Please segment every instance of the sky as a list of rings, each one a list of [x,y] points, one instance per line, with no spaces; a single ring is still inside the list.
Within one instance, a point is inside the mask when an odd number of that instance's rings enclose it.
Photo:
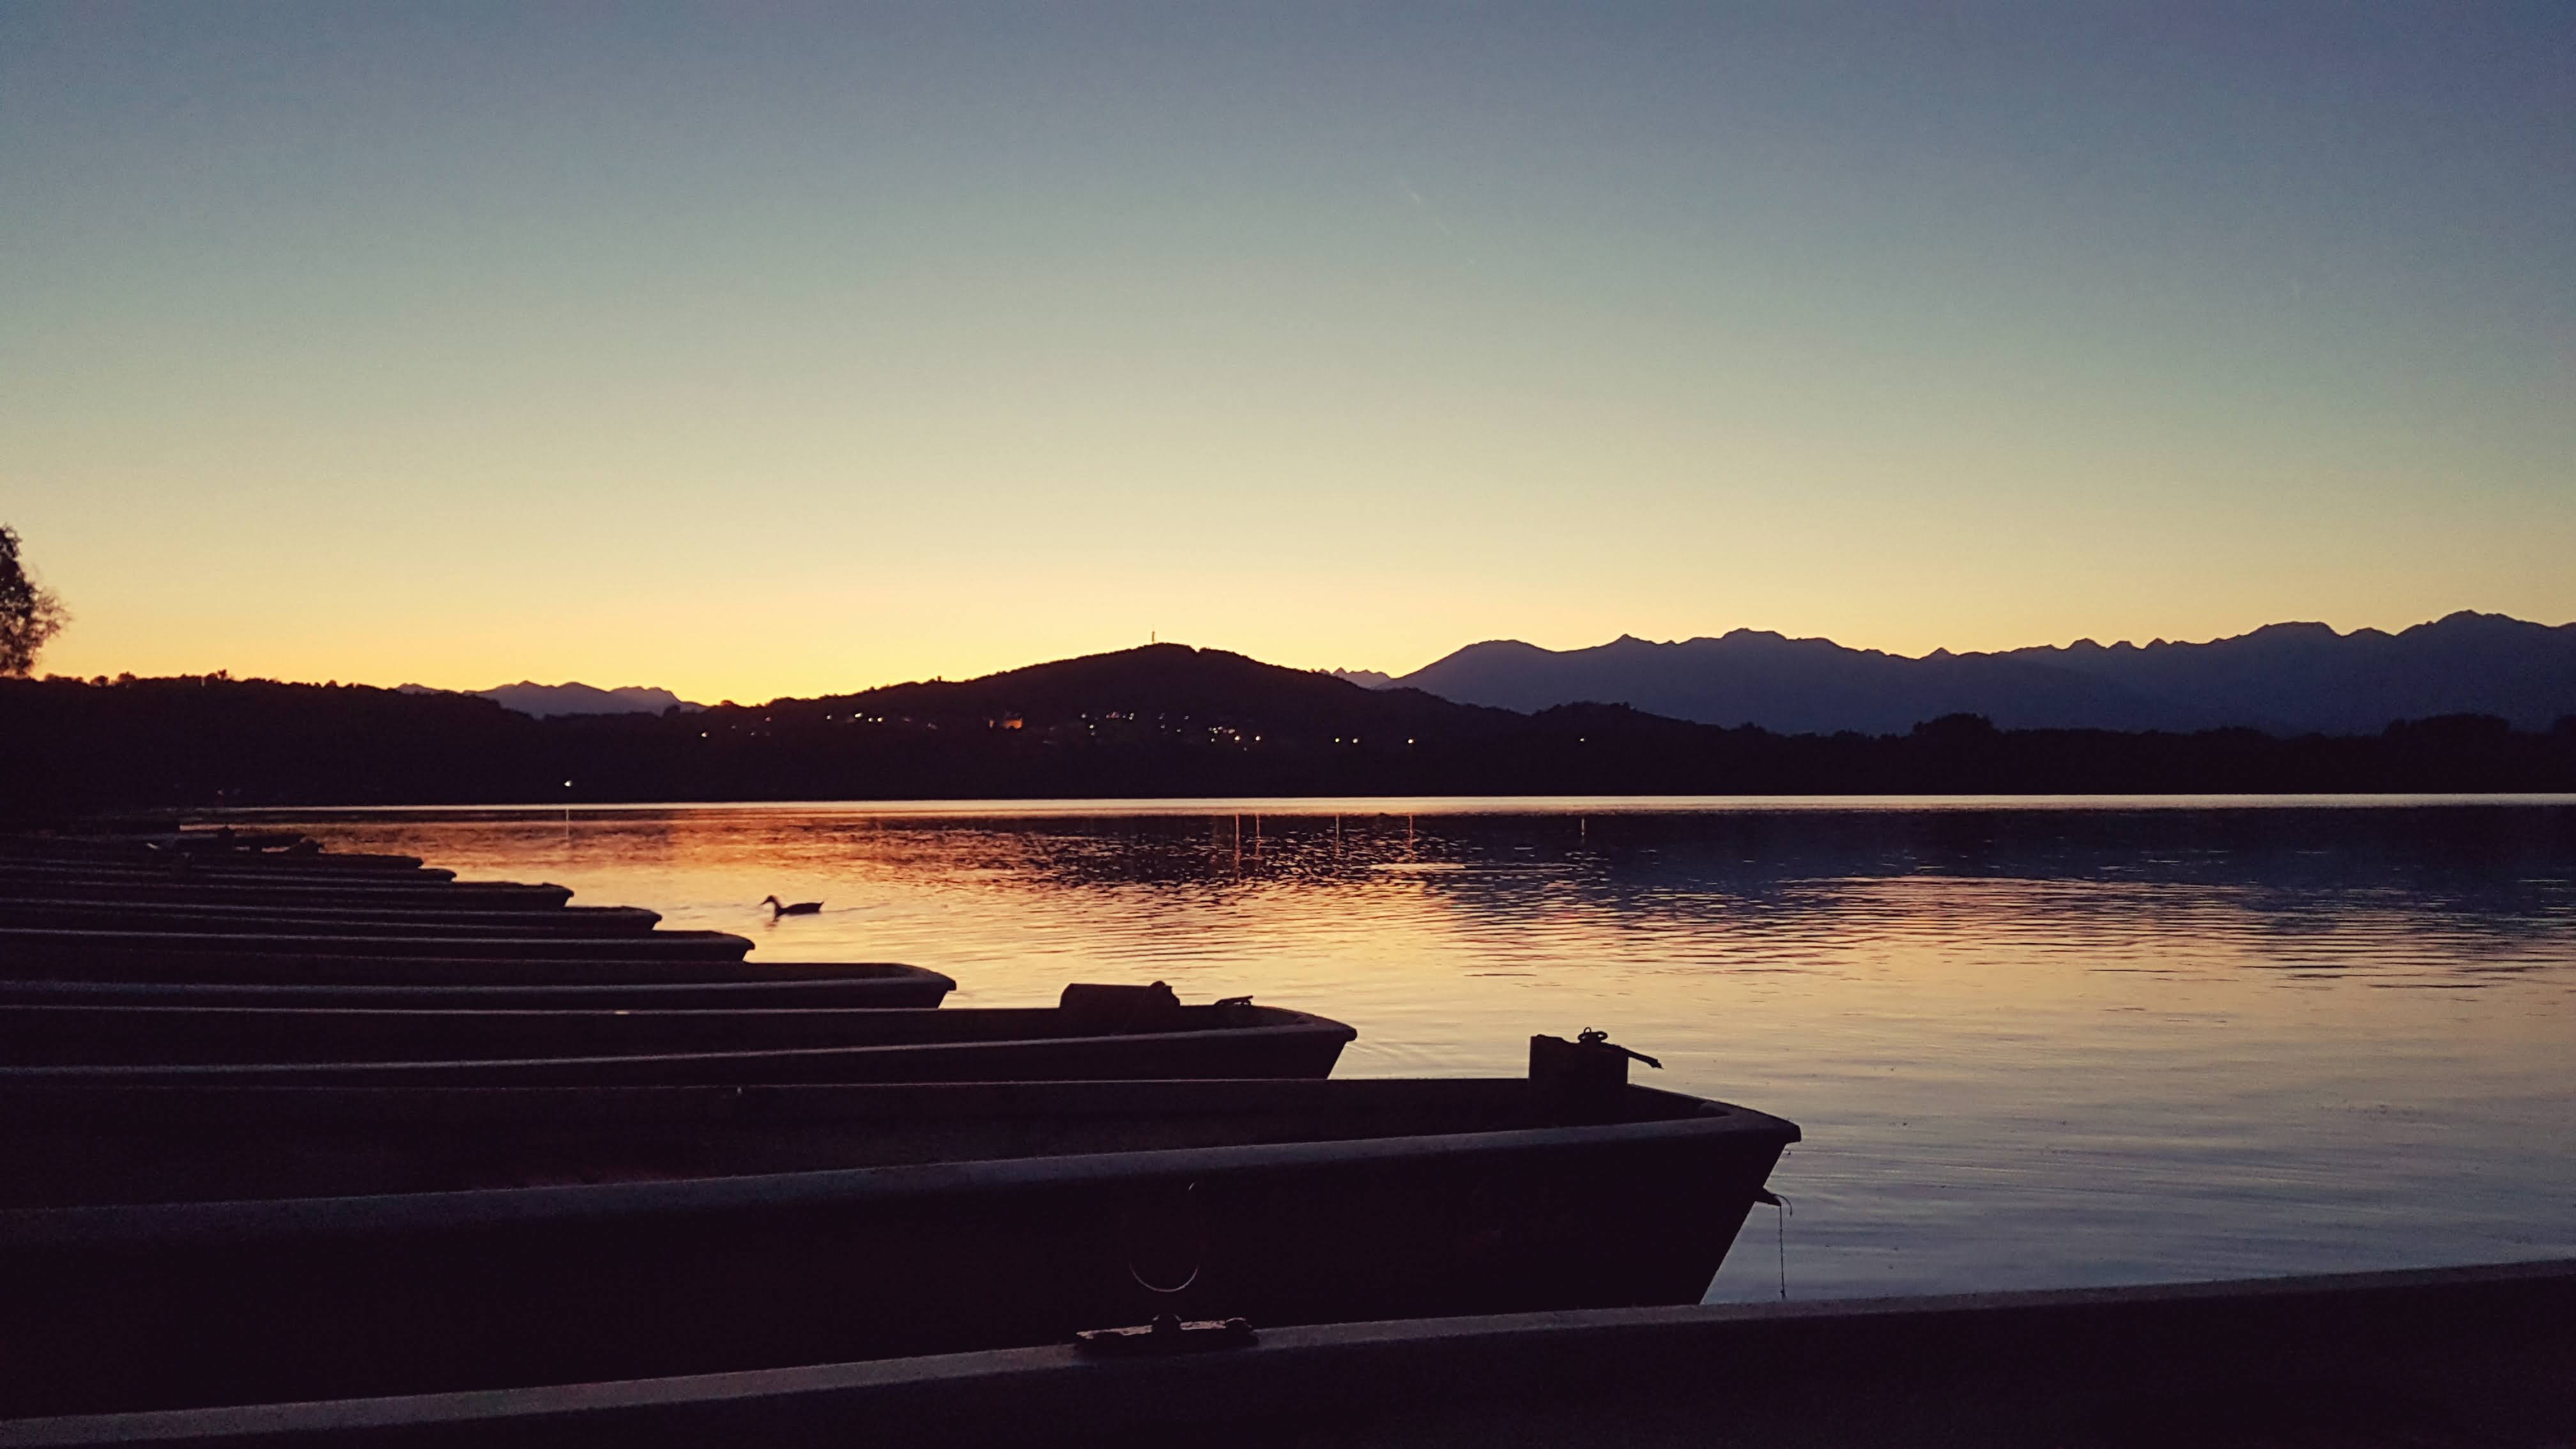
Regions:
[[[1408,670],[1488,637],[1563,647],[1760,628],[1903,653],[2230,635],[2279,619],[2395,629],[2467,607],[2566,623],[2576,602],[2576,8],[2554,4],[1508,5],[49,5],[0,7],[0,517],[75,616],[42,668],[480,686],[571,678],[749,700],[978,673],[1163,638],[1304,666]]]

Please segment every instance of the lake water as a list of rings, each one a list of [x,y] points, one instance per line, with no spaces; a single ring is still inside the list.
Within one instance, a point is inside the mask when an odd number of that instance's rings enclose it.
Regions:
[[[1597,1026],[1665,1063],[1648,1083],[1736,1101],[1798,1121],[1807,1137],[1773,1176],[1791,1211],[1757,1210],[1711,1293],[1720,1300],[2111,1284],[2576,1255],[2576,799],[2514,801],[2080,800],[1098,802],[342,813],[291,818],[339,844],[411,851],[475,877],[554,880],[589,902],[646,904],[675,926],[734,929],[758,941],[757,958],[910,960],[957,977],[956,1005],[1048,1004],[1067,980],[1169,981],[1189,1000],[1244,994],[1345,1019],[1360,1030],[1342,1075],[1520,1074],[1528,1036]],[[755,902],[771,892],[828,909],[771,925]]]

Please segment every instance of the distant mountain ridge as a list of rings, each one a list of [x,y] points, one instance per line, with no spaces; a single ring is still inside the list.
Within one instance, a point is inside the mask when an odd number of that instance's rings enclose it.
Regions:
[[[1793,734],[1675,720],[1619,704],[1565,704],[1526,714],[1271,665],[1224,651],[1157,645],[1031,666],[971,680],[914,682],[845,695],[678,711],[538,718],[471,694],[192,676],[156,679],[0,679],[0,819],[66,820],[107,810],[331,804],[474,804],[708,800],[972,800],[1542,795],[2334,793],[2576,791],[2576,715],[2544,733],[2481,716],[2430,717],[2367,734],[2283,738],[2244,728],[2188,733],[1999,729],[1974,717],[1939,717],[1890,733]],[[1985,661],[2009,679],[2029,670],[2084,684],[2079,671],[2004,658]],[[1759,649],[1834,660],[1837,646],[1768,638]]]
[[[1659,644],[1627,636],[1592,648],[1556,652],[1514,640],[1473,644],[1394,682],[1455,701],[1529,712],[1572,703],[1624,704],[1654,714],[1718,725],[1754,724],[1782,734],[1891,733],[1949,714],[1979,714],[2008,729],[2196,730],[2245,726],[2276,734],[2373,734],[2395,720],[2470,713],[2501,716],[2525,730],[2542,730],[2576,711],[2576,624],[2553,626],[2465,611],[2394,633],[2365,628],[2343,634],[2318,623],[2283,623],[2207,643],[2077,644],[1915,658],[1754,630]]]
[[[659,714],[674,707],[687,712],[704,710],[705,706],[685,701],[667,688],[632,686],[605,689],[578,682],[551,685],[523,682],[463,693],[495,701],[505,708],[539,718],[560,716],[644,713]],[[409,683],[398,687],[403,693],[446,693],[426,686]]]

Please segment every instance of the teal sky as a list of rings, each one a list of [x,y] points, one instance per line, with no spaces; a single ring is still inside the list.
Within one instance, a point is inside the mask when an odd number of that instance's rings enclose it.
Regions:
[[[1902,652],[2229,634],[2282,618],[2395,628],[2468,607],[2563,623],[2576,609],[2576,9],[2459,5],[1708,6],[615,7],[16,4],[0,11],[0,516],[76,614],[46,667],[482,685],[524,677],[666,684],[694,697],[759,698],[993,669],[1164,637],[1301,665],[1406,669],[1490,636],[1561,646],[1763,627]]]

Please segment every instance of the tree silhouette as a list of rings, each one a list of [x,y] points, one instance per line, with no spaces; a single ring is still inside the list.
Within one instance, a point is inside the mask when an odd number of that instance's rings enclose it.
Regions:
[[[20,537],[13,528],[0,524],[0,676],[22,676],[29,673],[40,651],[69,618],[58,597],[30,581],[19,559]]]

